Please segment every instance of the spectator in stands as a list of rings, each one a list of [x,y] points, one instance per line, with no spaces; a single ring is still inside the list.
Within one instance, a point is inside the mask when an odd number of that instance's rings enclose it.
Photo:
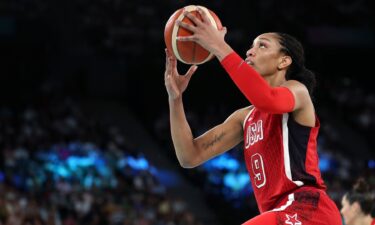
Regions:
[[[343,196],[342,200],[342,204],[341,213],[344,219],[346,225],[375,225],[375,193],[371,191],[370,187],[364,179],[360,177],[354,185],[352,190],[348,192]]]

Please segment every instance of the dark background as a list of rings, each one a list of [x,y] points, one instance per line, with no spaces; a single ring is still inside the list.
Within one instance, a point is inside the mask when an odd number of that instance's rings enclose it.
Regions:
[[[299,38],[306,48],[307,67],[316,72],[320,83],[342,79],[348,77],[369,89],[373,77],[370,71],[374,46],[373,2],[369,1],[317,1],[311,2],[287,1],[283,2],[269,1],[260,2],[252,1],[239,1],[234,4],[228,1],[201,2],[189,1],[161,1],[157,3],[149,1],[63,1],[36,1],[4,2],[1,20],[1,37],[2,71],[1,82],[2,98],[20,100],[34,95],[43,84],[50,83],[63,94],[87,97],[94,97],[116,98],[132,106],[135,111],[141,113],[141,118],[146,120],[167,107],[166,94],[163,84],[164,54],[163,32],[166,21],[175,10],[187,4],[202,4],[215,11],[228,29],[227,41],[243,56],[255,37],[263,32],[274,31],[287,32]],[[207,102],[221,102],[224,96],[229,99],[225,103],[235,108],[247,104],[223,71],[215,59],[200,67],[186,95],[187,104],[203,105]],[[316,93],[323,93],[330,90],[320,88]],[[181,66],[180,70],[184,72],[186,67]]]

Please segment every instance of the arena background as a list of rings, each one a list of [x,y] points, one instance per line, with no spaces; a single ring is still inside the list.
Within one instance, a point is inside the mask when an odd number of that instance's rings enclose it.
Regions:
[[[230,152],[195,169],[189,170],[180,168],[171,147],[168,119],[168,103],[163,78],[165,58],[163,32],[166,21],[176,9],[192,4],[204,5],[214,11],[228,29],[226,40],[243,57],[254,38],[262,32],[275,31],[285,32],[296,36],[305,46],[307,66],[317,74],[318,85],[314,99],[322,125],[319,143],[320,166],[330,194],[340,208],[340,199],[358,177],[363,176],[374,186],[375,151],[375,95],[373,87],[374,75],[373,69],[375,44],[374,4],[371,0],[266,1],[216,1],[86,0],[2,0],[0,6],[0,145],[1,149],[0,172],[0,224],[26,224],[30,220],[37,224],[182,224],[187,225],[240,224],[258,213],[243,163],[241,145]],[[232,111],[249,104],[215,59],[199,67],[184,96],[185,106],[194,134],[198,135],[226,118]],[[180,72],[186,71],[187,66],[180,64]]]

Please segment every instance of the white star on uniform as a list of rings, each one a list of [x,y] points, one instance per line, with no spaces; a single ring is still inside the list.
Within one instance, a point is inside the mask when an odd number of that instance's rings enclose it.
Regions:
[[[291,215],[293,216],[286,214],[287,220],[286,219],[285,224],[294,225],[302,225],[302,222],[297,219],[297,214]]]

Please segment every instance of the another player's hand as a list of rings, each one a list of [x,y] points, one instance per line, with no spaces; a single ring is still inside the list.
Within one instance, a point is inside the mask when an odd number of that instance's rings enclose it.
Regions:
[[[180,75],[177,70],[177,61],[175,57],[166,49],[165,48],[166,56],[166,66],[164,80],[165,78],[165,85],[168,93],[169,99],[173,100],[178,98],[181,97],[183,92],[185,91],[190,80],[195,71],[196,71],[197,67],[196,65],[192,65],[186,73],[185,75]]]
[[[213,26],[212,25],[205,11],[198,7],[197,11],[201,14],[202,20],[199,19],[195,16],[189,12],[185,11],[184,13],[195,25],[191,25],[180,21],[176,21],[177,25],[178,25],[190,31],[194,34],[190,36],[183,36],[178,37],[178,41],[194,41],[202,46],[202,47],[215,54],[216,51],[226,44],[224,38],[228,30],[224,27],[220,30]]]

